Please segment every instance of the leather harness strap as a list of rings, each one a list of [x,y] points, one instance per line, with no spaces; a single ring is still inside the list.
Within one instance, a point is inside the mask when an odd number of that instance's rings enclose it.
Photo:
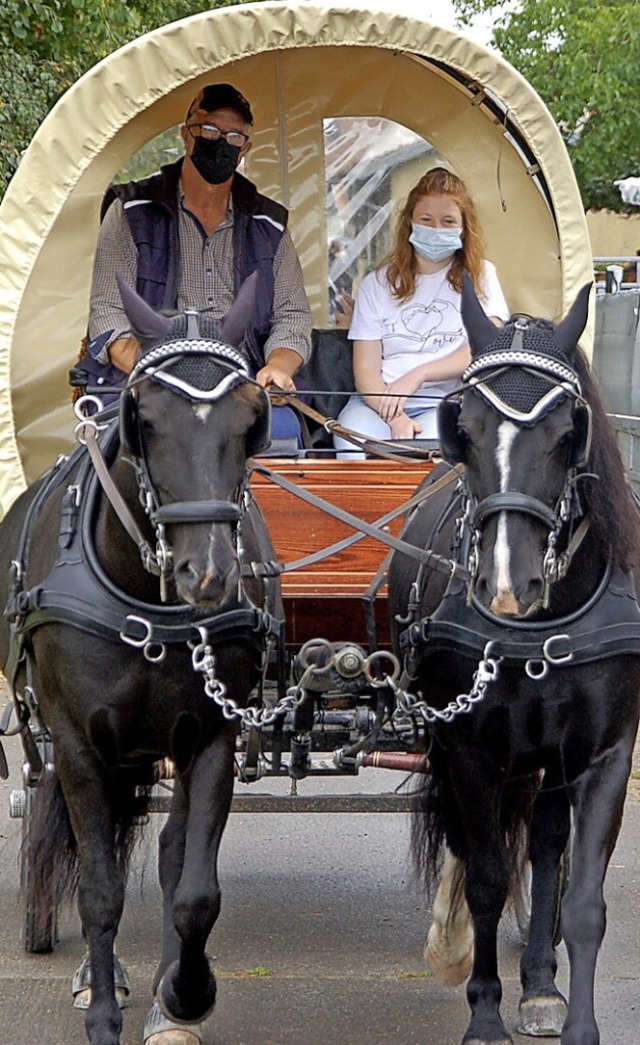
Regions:
[[[421,449],[408,443],[399,441],[389,441],[394,449],[390,451],[381,448],[381,440],[374,440],[362,433],[344,426],[335,419],[327,417],[304,402],[294,394],[289,393],[274,386],[270,386],[269,391],[286,398],[287,404],[308,418],[317,422],[328,432],[339,436],[369,454],[396,462],[400,453],[404,459],[427,460],[433,460],[433,451]]]
[[[451,559],[440,555],[427,549],[422,549],[390,534],[380,528],[382,524],[381,520],[371,524],[328,502],[263,466],[255,464],[252,471],[263,475],[282,488],[334,518],[360,532],[355,539],[360,539],[364,536],[372,537],[391,548],[416,560],[420,563],[449,576],[465,580],[469,580],[469,572],[467,568]],[[428,496],[457,479],[463,470],[457,466],[430,487],[407,502],[396,514],[413,507]],[[312,564],[318,560],[317,556],[312,556],[288,565],[290,569]],[[326,555],[324,551],[318,555]]]

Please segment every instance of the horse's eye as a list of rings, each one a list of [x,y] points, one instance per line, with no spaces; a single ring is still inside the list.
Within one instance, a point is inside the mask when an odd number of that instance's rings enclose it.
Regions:
[[[143,438],[148,439],[153,436],[155,428],[153,421],[147,417],[141,416],[139,420],[139,425]]]
[[[471,447],[473,442],[472,437],[470,433],[467,429],[460,425],[458,427],[458,437],[461,444],[465,449]]]

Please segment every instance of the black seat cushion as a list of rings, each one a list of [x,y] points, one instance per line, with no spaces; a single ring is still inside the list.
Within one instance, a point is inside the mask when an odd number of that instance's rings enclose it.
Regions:
[[[352,362],[352,343],[348,339],[346,330],[334,328],[327,329],[314,329],[312,333],[312,352],[310,360],[298,371],[297,382],[300,390],[310,389],[310,404],[325,417],[336,418],[348,399],[348,395],[355,391]]]

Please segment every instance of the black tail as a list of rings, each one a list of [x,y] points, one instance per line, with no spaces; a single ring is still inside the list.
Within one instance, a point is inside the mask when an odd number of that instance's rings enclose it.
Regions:
[[[79,864],[77,846],[60,782],[54,770],[47,770],[37,787],[31,790],[24,828],[21,852],[21,881],[26,903],[27,917],[31,919],[30,932],[35,943],[29,950],[50,950],[54,943],[52,927],[56,925],[58,909],[63,902],[71,900],[76,892],[79,880]],[[147,815],[151,787],[140,787],[141,794],[136,794],[137,781],[131,774],[120,772],[115,778],[112,792],[114,819],[114,850],[116,863],[126,877],[131,853],[137,837],[136,826]],[[45,942],[51,938],[50,946]]]
[[[26,913],[25,944],[27,950],[39,952],[51,950],[55,943],[55,929],[58,909],[62,901],[74,893],[78,880],[78,866],[76,845],[60,783],[54,771],[47,770],[36,788],[30,789],[24,816],[21,855],[21,881]]]

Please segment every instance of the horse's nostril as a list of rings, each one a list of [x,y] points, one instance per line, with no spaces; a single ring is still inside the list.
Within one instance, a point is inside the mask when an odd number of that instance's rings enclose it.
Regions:
[[[198,579],[198,572],[193,563],[189,560],[184,560],[184,561],[176,563],[174,567],[174,573],[176,580],[191,585],[197,583]]]
[[[541,577],[530,580],[518,596],[520,604],[524,612],[529,612],[533,609],[538,608],[542,601],[544,596],[545,585],[544,581]]]
[[[490,603],[495,594],[495,593],[490,587],[486,578],[480,577],[477,581],[475,587],[475,592],[476,596],[482,604],[487,605]]]

